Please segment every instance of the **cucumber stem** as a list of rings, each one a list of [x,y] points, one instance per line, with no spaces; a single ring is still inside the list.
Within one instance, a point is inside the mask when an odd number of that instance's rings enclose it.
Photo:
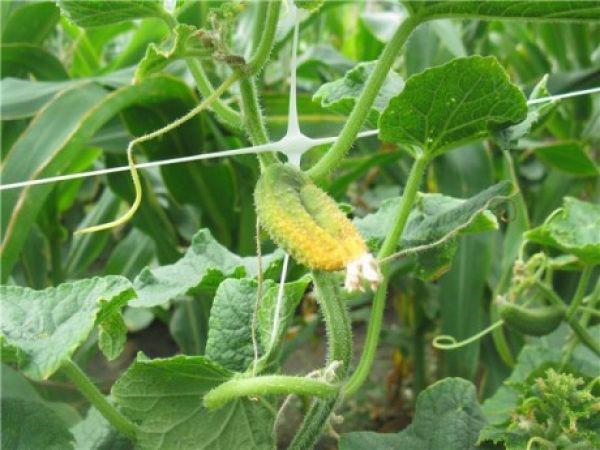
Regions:
[[[347,153],[364,123],[380,89],[399,52],[412,32],[421,21],[415,17],[408,17],[398,28],[393,36],[384,49],[373,71],[369,77],[362,92],[336,141],[328,151],[308,172],[309,176],[317,181],[327,176],[335,167],[339,165],[343,157]]]
[[[363,384],[371,370],[380,335],[387,292],[389,273],[389,269],[383,268],[384,280],[377,289],[373,301],[370,319],[368,325],[366,338],[361,358],[356,369],[344,387],[343,393],[345,397],[353,395]],[[420,156],[413,163],[395,219],[393,227],[379,251],[378,258],[382,259],[393,253],[396,249],[414,203],[429,161],[426,157]]]
[[[123,416],[119,410],[109,402],[77,364],[68,358],[61,367],[61,371],[70,379],[81,393],[107,420],[117,430],[132,440],[135,440],[140,430],[136,425]]]
[[[321,397],[323,398],[335,396],[338,390],[336,386],[321,380],[297,376],[268,375],[248,378],[238,378],[230,380],[222,384],[210,391],[205,395],[203,400],[204,404],[207,408],[218,408],[237,398],[252,396],[261,396],[275,394],[282,394],[287,395],[291,394]]]

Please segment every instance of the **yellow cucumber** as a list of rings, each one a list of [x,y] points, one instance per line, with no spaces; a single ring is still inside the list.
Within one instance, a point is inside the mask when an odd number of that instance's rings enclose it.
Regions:
[[[352,223],[342,212],[335,201],[312,182],[301,170],[289,164],[277,164],[268,166],[259,179],[255,191],[255,199],[258,217],[261,225],[266,229],[273,240],[299,262],[311,268],[330,271],[344,268],[349,262],[357,259],[367,251],[364,241]]]

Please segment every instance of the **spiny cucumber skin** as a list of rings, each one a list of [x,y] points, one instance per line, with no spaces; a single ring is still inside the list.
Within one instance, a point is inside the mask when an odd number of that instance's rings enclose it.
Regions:
[[[548,334],[555,330],[565,318],[565,309],[555,306],[548,306],[529,309],[512,303],[502,303],[499,307],[500,316],[509,327],[523,334],[533,336],[543,336]]]
[[[297,168],[288,164],[274,164],[266,168],[258,181],[255,192],[255,200],[260,223],[266,229],[273,240],[299,262],[311,268],[331,271],[344,268],[348,262],[357,258],[367,250],[362,238],[353,225],[339,209],[335,201],[313,184],[311,180]]]

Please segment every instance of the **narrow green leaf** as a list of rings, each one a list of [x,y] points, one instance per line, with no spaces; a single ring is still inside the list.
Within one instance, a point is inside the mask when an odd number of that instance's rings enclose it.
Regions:
[[[7,77],[28,78],[30,75],[39,80],[55,81],[68,79],[69,76],[60,60],[43,48],[35,45],[21,43],[16,44],[2,44],[0,47],[0,63],[2,70],[2,76]]]
[[[110,236],[110,230],[74,236],[69,253],[65,270],[68,275],[72,278],[83,275],[88,268],[101,253],[106,245]],[[93,225],[110,221],[115,219],[119,210],[121,200],[116,196],[109,189],[105,189],[98,201],[86,215],[78,228],[84,228]]]
[[[408,79],[404,89],[400,94],[392,99],[380,118],[379,123],[381,139],[399,144],[407,145],[410,152],[415,153],[422,151],[430,157],[436,156],[463,143],[485,137],[489,134],[489,125],[498,126],[522,121],[527,114],[526,100],[519,88],[512,84],[503,68],[494,57],[471,56],[473,57],[455,59],[444,65],[429,69]]]
[[[155,250],[152,240],[138,229],[134,229],[129,232],[126,237],[117,244],[113,250],[104,267],[104,275],[115,275],[120,274],[131,280],[141,271],[143,267],[149,264],[154,256]]]
[[[160,97],[169,98],[175,95],[169,79],[164,77],[153,77],[138,85],[127,86],[111,93],[92,83],[87,83],[64,92],[59,95],[40,112],[10,150],[4,161],[1,172],[3,183],[7,183],[60,174],[69,167],[78,156],[83,143],[89,139],[111,118],[126,107]],[[43,185],[1,192],[2,212],[1,216],[2,246],[2,280],[7,279],[18,256],[29,230],[45,200],[54,187],[51,185]]]
[[[478,403],[475,387],[471,382],[458,378],[446,378],[432,385],[418,396],[414,420],[410,426],[398,433],[352,432],[341,436],[339,450],[364,450],[400,448],[414,450],[459,450],[474,449],[480,430],[486,423]]]
[[[429,20],[442,17],[477,18],[495,20],[503,19],[528,20],[544,20],[553,22],[564,21],[592,21],[600,19],[600,1],[563,1],[529,0],[522,1],[502,0],[476,2],[468,0],[438,1],[422,1],[408,0],[403,3],[408,5],[419,15]]]
[[[120,71],[102,76],[74,80],[54,81],[36,81],[25,79],[5,78],[0,81],[0,90],[2,97],[2,102],[0,106],[0,110],[4,120],[20,119],[30,117],[34,115],[59,92],[81,86],[91,81],[95,81],[102,85],[114,88],[126,86],[130,83],[133,72],[131,69],[125,69]]]
[[[106,0],[101,1],[91,0],[60,0],[58,3],[62,11],[71,21],[80,26],[85,28],[99,26],[147,17],[161,17],[165,14],[161,0],[120,0],[116,1]]]
[[[1,402],[2,413],[1,418],[1,445],[3,449],[18,450],[42,449],[47,450],[64,450],[73,449],[73,436],[57,414],[51,409],[37,402],[29,402],[25,400],[12,398],[7,399],[3,398]]]
[[[359,64],[346,73],[343,78],[322,85],[313,96],[313,101],[321,104],[322,107],[343,115],[347,115],[352,111],[357,99],[363,91],[366,82],[375,67],[375,62],[368,62]],[[403,79],[395,71],[390,71],[383,83],[375,99],[372,107],[367,117],[369,124],[375,127],[381,113],[387,106],[391,98],[400,93],[404,85]]]
[[[257,267],[255,257],[241,257],[232,253],[213,238],[208,230],[202,229],[195,235],[190,246],[183,257],[174,264],[162,266],[152,269],[147,267],[135,278],[134,285],[139,298],[129,304],[136,307],[149,307],[165,304],[176,297],[197,292],[214,292],[223,280],[230,277],[240,278],[246,275],[255,275]],[[279,258],[279,254],[263,256],[263,267],[267,268]]]
[[[13,43],[26,43],[36,45],[41,45],[45,39],[55,28],[60,16],[59,11],[54,2],[45,1],[41,2],[12,2],[9,14],[3,17],[2,34],[2,43],[6,44]]]
[[[39,291],[16,286],[0,286],[0,302],[2,313],[0,320],[0,329],[3,340],[2,345],[19,351],[21,370],[28,376],[37,380],[47,379],[63,364],[88,337],[95,323],[103,321],[108,314],[115,314],[135,295],[130,282],[125,278],[117,276],[108,276],[101,278],[92,278],[64,284]]]
[[[175,307],[169,323],[169,330],[171,335],[180,348],[181,353],[188,355],[201,355],[205,353],[206,344],[208,335],[208,323],[213,300],[210,295],[196,295],[189,298],[185,298],[175,302]],[[132,311],[140,311],[140,308],[136,308]]]
[[[573,175],[594,177],[600,175],[600,169],[597,163],[593,161],[582,143],[576,142],[565,142],[556,144],[539,146],[534,148],[536,157],[546,164],[559,170]]]
[[[203,406],[202,397],[210,390],[230,378],[232,373],[202,356],[176,356],[171,358],[150,360],[140,357],[114,385],[112,391],[113,396],[129,418],[138,423],[142,431],[138,441],[139,448],[144,449],[184,450],[219,449],[244,449],[271,450],[274,445],[271,434],[273,418],[272,412],[261,401],[255,402],[246,399],[234,401],[219,409],[207,411]]]
[[[542,225],[527,232],[525,236],[529,241],[553,247],[574,255],[581,259],[586,264],[600,264],[600,206],[567,196],[564,200],[564,206],[554,211]]]

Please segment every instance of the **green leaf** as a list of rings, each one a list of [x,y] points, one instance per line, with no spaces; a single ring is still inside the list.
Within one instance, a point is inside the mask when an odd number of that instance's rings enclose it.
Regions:
[[[1,418],[1,445],[3,449],[18,450],[45,449],[43,450],[62,450],[73,449],[73,436],[57,414],[51,409],[40,403],[13,398],[3,398],[1,402],[2,413]]]
[[[230,378],[232,373],[202,356],[177,356],[167,359],[148,360],[138,356],[137,360],[113,386],[112,393],[125,414],[142,428],[138,443],[141,449],[177,449],[181,450],[220,449],[244,449],[271,450],[274,445],[271,434],[273,418],[272,412],[261,402],[255,402],[245,399],[235,401],[217,410],[206,410],[203,406],[202,399],[205,393]]]
[[[146,265],[148,265],[154,256],[155,250],[152,240],[138,229],[134,229],[129,232],[126,237],[117,243],[112,252],[104,268],[104,275],[116,274],[120,274],[129,279],[133,279]]]
[[[578,142],[565,142],[556,144],[537,146],[534,149],[536,157],[546,164],[559,170],[571,174],[581,176],[598,176],[600,172],[598,164],[594,162],[586,150],[583,144]]]
[[[61,62],[53,55],[41,47],[34,45],[22,43],[16,44],[2,44],[0,47],[0,62],[3,77],[9,77],[28,78],[31,74],[35,79],[42,80],[64,80],[70,78]]]
[[[305,276],[297,280],[285,284],[283,292],[282,310],[279,313],[280,320],[278,328],[274,330],[274,321],[275,311],[280,285],[276,284],[266,290],[265,294],[261,301],[257,314],[259,325],[259,337],[265,350],[265,356],[268,357],[272,353],[280,349],[280,345],[284,339],[285,332],[293,319],[296,309],[300,302],[311,280],[310,276]]]
[[[132,73],[132,69],[125,69],[107,75],[82,79],[59,81],[34,81],[26,79],[5,78],[0,81],[0,90],[3,99],[0,108],[4,120],[18,119],[30,117],[34,115],[59,92],[78,87],[86,84],[86,82],[95,81],[108,87],[117,88],[128,85],[131,81]]]
[[[502,149],[507,150],[515,147],[518,143],[520,139],[528,135],[536,125],[546,117],[550,112],[554,110],[556,106],[556,102],[549,102],[545,103],[535,103],[527,106],[528,109],[526,117],[524,120],[514,125],[499,129],[493,130],[492,135]],[[529,96],[529,100],[534,100],[540,98],[545,97],[550,95],[547,88],[547,81],[548,77],[546,74],[534,88]]]
[[[124,87],[111,93],[92,83],[86,83],[60,94],[40,112],[13,146],[3,162],[1,173],[3,184],[60,174],[78,158],[83,143],[89,139],[111,118],[123,109],[137,103],[143,103],[150,98],[163,97],[168,98],[174,95],[173,86],[168,77],[153,77],[138,85]],[[2,279],[6,280],[9,275],[23,245],[30,228],[47,197],[53,189],[54,185],[45,185],[13,190],[2,191],[0,195],[2,211],[1,217],[2,245]]]
[[[156,192],[149,180],[148,174],[141,172],[140,177],[143,193],[141,203],[131,222],[133,226],[141,231],[153,240],[156,258],[160,264],[170,263],[177,260],[181,255],[178,249],[178,236],[173,224],[160,202]],[[135,193],[130,174],[125,172],[111,174],[107,176],[108,185],[113,192],[130,204],[134,201]],[[108,154],[105,158],[108,167],[115,167],[127,165],[127,158],[123,155],[112,155]]]
[[[101,253],[104,249],[110,237],[111,231],[108,230],[95,233],[91,233],[74,236],[68,256],[65,271],[73,278],[83,275],[88,268]],[[78,228],[82,228],[114,220],[117,216],[122,201],[116,196],[109,189],[105,189],[98,201],[94,204],[92,208],[85,216]]]
[[[174,61],[186,56],[186,49],[188,41],[196,30],[194,26],[183,24],[179,24],[173,29],[174,36],[174,40],[170,49],[166,51],[162,51],[153,43],[148,46],[144,57],[137,66],[134,79],[137,82],[153,73],[163,70],[168,65]]]
[[[212,360],[233,371],[243,372],[249,365],[254,358],[252,335],[253,316],[258,294],[258,282],[253,279],[227,279],[220,284],[216,292],[210,314],[208,337],[206,348],[206,356]],[[258,333],[256,333],[258,356],[262,354]],[[269,289],[273,285],[269,279],[262,289]]]
[[[410,214],[400,245],[402,249],[432,244],[456,231],[456,235],[497,229],[498,225],[495,217],[488,209],[507,197],[511,193],[512,186],[510,182],[505,181],[492,186],[469,199],[459,199],[439,194],[419,193],[413,209]],[[383,241],[391,230],[401,197],[396,197],[384,201],[378,211],[353,221],[362,235],[369,241],[378,243]]]
[[[76,0],[60,0],[58,3],[62,11],[71,21],[80,26],[85,28],[99,26],[131,20],[147,17],[162,17],[166,14],[162,6],[162,1],[158,0],[120,0],[116,1]]]
[[[485,420],[479,406],[474,385],[468,381],[458,378],[446,378],[434,384],[421,393],[417,399],[415,416],[412,424],[404,430],[398,433],[381,434],[372,432],[355,432],[342,435],[340,442],[340,450],[363,450],[400,448],[410,450],[461,450],[474,449],[480,429],[485,425]]]
[[[212,301],[211,295],[197,295],[175,302],[175,307],[169,323],[169,330],[171,335],[180,348],[181,353],[188,355],[200,355],[204,354],[208,335],[208,325]],[[141,310],[139,307],[132,310],[137,311]]]
[[[347,115],[352,111],[357,99],[363,91],[365,83],[375,67],[375,62],[368,62],[359,64],[345,74],[343,78],[322,85],[313,96],[313,101],[320,103],[322,107],[343,115]],[[395,71],[390,71],[383,83],[375,99],[372,107],[368,114],[367,119],[370,125],[376,126],[378,120],[381,112],[386,108],[391,98],[398,94],[402,89],[404,85],[403,79]]]
[[[527,111],[526,100],[519,88],[512,84],[503,68],[494,57],[471,56],[473,57],[455,59],[444,65],[429,69],[408,79],[402,92],[391,100],[379,119],[380,136],[382,140],[406,145],[411,153],[416,154],[422,151],[429,157],[436,156],[463,143],[485,137],[489,134],[489,125],[497,126],[523,121]]]
[[[99,347],[108,360],[115,360],[122,352],[126,343],[127,333],[127,328],[122,315],[119,310],[111,314],[110,314],[99,323]]]
[[[135,295],[130,282],[125,278],[117,276],[109,276],[101,278],[86,279],[49,288],[39,291],[16,286],[0,286],[0,303],[2,311],[0,322],[0,329],[3,339],[3,347],[17,349],[20,355],[20,369],[28,376],[36,380],[46,379],[59,369],[63,362],[72,356],[76,349],[86,340],[96,323],[101,323],[108,315],[117,313],[124,304]]]
[[[468,0],[448,1],[428,1],[408,0],[404,2],[417,14],[427,19],[446,17],[491,19],[544,20],[553,22],[564,21],[592,21],[600,19],[600,3],[596,1],[555,1],[537,0],[515,1],[511,0],[501,1],[490,1],[476,2]]]
[[[88,412],[84,420],[81,421],[70,430],[75,439],[75,450],[132,450],[133,446],[132,442],[121,434],[109,424],[109,422],[100,414],[96,408],[91,407]]]
[[[58,8],[53,2],[12,2],[8,6],[10,12],[3,17],[2,32],[2,43],[6,44],[13,43],[26,43],[36,45],[41,45],[45,39],[55,28],[60,16]],[[10,2],[2,2],[6,4]]]
[[[82,420],[76,409],[67,403],[47,401],[38,393],[32,383],[21,374],[10,366],[1,364],[1,395],[3,400],[8,399],[16,399],[28,402],[41,404],[45,408],[52,409],[65,425],[74,425]]]
[[[556,210],[549,216],[543,224],[527,232],[525,236],[529,241],[553,247],[574,255],[586,264],[600,264],[600,258],[600,213],[600,206],[570,197],[565,197],[563,207]]]
[[[246,275],[256,275],[256,257],[241,257],[232,253],[226,248],[220,245],[210,234],[209,230],[203,229],[195,235],[190,246],[183,257],[174,264],[162,266],[152,269],[147,267],[135,278],[134,285],[139,298],[131,302],[130,306],[140,307],[148,307],[162,305],[179,296],[201,292],[213,292],[226,277],[240,278]],[[263,257],[263,263],[266,268],[279,256],[268,255]]]

